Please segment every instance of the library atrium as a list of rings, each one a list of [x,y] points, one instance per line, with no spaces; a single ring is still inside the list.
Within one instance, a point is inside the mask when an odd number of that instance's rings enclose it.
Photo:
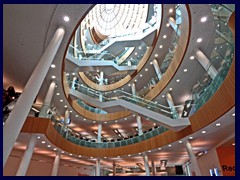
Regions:
[[[3,4],[3,176],[235,176],[235,4]]]

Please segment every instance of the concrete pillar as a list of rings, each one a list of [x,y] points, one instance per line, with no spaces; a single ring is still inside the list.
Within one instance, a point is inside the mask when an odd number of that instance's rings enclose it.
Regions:
[[[43,105],[39,114],[39,117],[48,117],[48,114],[47,114],[50,109],[51,101],[53,97],[55,89],[56,83],[55,81],[52,81],[50,85],[47,93],[45,97]]]
[[[198,50],[196,52],[196,58],[207,72],[213,80],[215,78],[218,72],[217,71],[211,64],[208,58],[207,57],[202,51]]]
[[[187,140],[185,141],[184,141],[189,157],[194,171],[196,176],[202,176],[201,170],[200,170],[198,162],[192,149],[192,147],[189,141]]]
[[[141,121],[141,117],[139,116],[138,115],[136,119],[137,119],[138,130],[138,134],[139,136],[143,134],[142,125]]]
[[[70,88],[75,90],[75,86],[77,78],[74,76],[72,80],[71,86],[72,87]]]
[[[100,71],[99,84],[100,85],[104,85],[104,72],[102,71]]]
[[[152,169],[152,176],[155,176],[156,170],[156,168],[153,160],[151,161]]]
[[[101,141],[102,125],[102,123],[98,123],[98,135],[97,142],[100,143]]]
[[[162,77],[162,73],[161,73],[159,65],[156,59],[153,60],[153,65],[157,76],[159,81],[160,81]]]
[[[135,83],[132,83],[131,85],[132,95],[136,95],[136,87]]]
[[[101,159],[97,158],[96,165],[96,176],[100,176],[100,160]]]
[[[170,107],[173,114],[173,118],[176,119],[180,118],[179,117],[178,113],[175,107],[173,106],[175,106],[174,103],[173,99],[170,93],[168,91],[166,94],[166,99],[169,106]]]
[[[113,165],[113,176],[117,175],[116,174],[116,164],[114,160]]]
[[[64,36],[65,32],[64,28],[58,28],[55,33],[49,44],[43,54],[34,70],[25,87],[21,95],[18,99],[5,124],[3,130],[3,138],[4,136],[3,145],[3,166],[4,166],[18,136],[34,101],[39,91],[49,69],[56,54]]]
[[[56,154],[53,165],[51,176],[57,176],[59,166],[60,162],[60,160],[61,152],[59,151],[57,151]]]
[[[168,21],[170,25],[176,33],[178,35],[176,36],[180,36],[181,32],[176,23],[175,19],[172,17],[170,17]]]
[[[32,135],[30,140],[27,146],[22,159],[20,163],[19,167],[17,171],[16,176],[25,176],[30,162],[34,149],[35,146],[37,142],[37,137],[34,135]]]
[[[142,153],[143,157],[144,163],[145,168],[146,176],[150,176],[149,164],[148,163],[148,158],[145,152]]]

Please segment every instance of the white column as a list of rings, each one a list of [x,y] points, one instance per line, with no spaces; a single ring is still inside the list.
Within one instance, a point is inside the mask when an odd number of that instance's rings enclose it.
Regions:
[[[139,116],[138,115],[136,119],[137,119],[138,130],[138,134],[139,136],[143,134],[142,128],[141,117]]]
[[[131,85],[132,95],[136,95],[136,88],[135,83],[132,83]]]
[[[208,58],[207,57],[202,51],[198,50],[196,52],[196,58],[203,67],[205,69],[212,79],[214,79],[216,76],[218,72],[217,71],[211,64]]]
[[[156,73],[159,81],[160,81],[162,77],[162,73],[161,73],[159,65],[156,59],[153,60],[153,65]]]
[[[56,154],[53,165],[51,176],[57,176],[59,166],[60,162],[60,158],[61,154],[60,151],[57,151]]]
[[[97,158],[96,165],[96,176],[100,176],[100,160],[101,159]]]
[[[98,123],[98,135],[97,142],[100,143],[101,141],[101,137],[102,127],[102,123]]]
[[[174,103],[173,99],[170,93],[168,91],[166,94],[166,99],[169,106],[174,114],[173,113],[173,117],[177,119],[179,116],[177,111],[175,107],[173,106],[175,106]]]
[[[155,176],[156,171],[154,161],[152,159],[151,163],[152,167],[152,176]]]
[[[30,162],[34,149],[35,146],[37,142],[37,137],[34,135],[32,135],[30,140],[27,146],[22,159],[20,163],[19,167],[17,171],[16,176],[25,176]]]
[[[50,85],[47,93],[45,97],[43,105],[39,114],[39,117],[48,117],[47,113],[50,108],[51,102],[54,94],[56,83],[55,81],[52,81]]]
[[[74,89],[75,90],[76,79],[78,79],[74,76],[72,80],[71,89]]]
[[[113,176],[117,175],[116,174],[116,164],[114,160],[113,165]]]
[[[145,152],[142,153],[143,157],[144,163],[145,168],[146,176],[150,176],[149,164],[148,163],[148,158]]]
[[[3,166],[4,166],[10,153],[17,138],[24,123],[32,105],[40,89],[43,82],[55,56],[62,41],[65,31],[63,28],[58,28],[42,56],[39,61],[27,83],[21,95],[18,99],[5,124],[3,130],[3,138],[4,136],[3,145]]]
[[[101,70],[100,72],[99,83],[99,85],[103,85],[104,83],[103,84],[104,78],[104,74]]]
[[[200,176],[202,175],[200,170],[199,165],[196,158],[194,153],[192,149],[192,147],[189,141],[187,140],[185,141],[184,141],[189,157],[194,171],[196,175],[196,176]]]
[[[92,169],[92,176],[96,176],[96,168],[94,166]]]
[[[65,113],[63,127],[63,131],[66,132],[67,130],[68,120],[70,115],[69,110],[66,110]]]
[[[177,34],[179,37],[181,32],[179,31],[181,30],[179,30],[175,20],[173,17],[170,17],[168,22],[169,22],[170,25]]]

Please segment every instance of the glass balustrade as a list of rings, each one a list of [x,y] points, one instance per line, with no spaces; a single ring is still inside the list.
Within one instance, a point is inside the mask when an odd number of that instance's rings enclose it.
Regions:
[[[228,20],[233,11],[234,7],[232,4],[229,9],[227,6],[228,5],[210,4],[214,17],[215,25],[216,27],[215,46],[210,57],[210,62],[207,71],[201,79],[199,80],[198,85],[199,88],[194,89],[192,93],[194,101],[194,111],[196,111],[204,105],[213,95],[219,88],[222,84],[231,66],[232,61],[234,54],[234,41],[232,37],[232,34],[229,28],[228,24]],[[209,76],[209,72],[212,67],[217,70],[216,76],[213,79]]]

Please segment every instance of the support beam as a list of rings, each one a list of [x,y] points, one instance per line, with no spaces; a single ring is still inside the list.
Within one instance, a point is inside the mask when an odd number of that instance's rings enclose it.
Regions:
[[[98,125],[98,135],[97,142],[100,143],[101,141],[102,125],[103,124],[99,122]]]
[[[176,119],[180,118],[179,117],[179,115],[175,107],[173,99],[170,93],[168,91],[166,94],[166,99],[169,106],[170,107],[173,114],[173,118]]]
[[[162,77],[162,73],[161,73],[159,65],[157,60],[155,58],[153,61],[153,65],[157,76],[159,81],[160,81]]]
[[[97,158],[96,165],[96,176],[100,176],[100,160],[101,159]]]
[[[59,166],[60,162],[60,158],[61,154],[59,150],[56,152],[56,155],[54,161],[52,170],[51,175],[52,176],[57,176]]]
[[[143,157],[144,163],[145,168],[146,176],[150,176],[149,164],[148,163],[148,158],[145,152],[142,153]]]

